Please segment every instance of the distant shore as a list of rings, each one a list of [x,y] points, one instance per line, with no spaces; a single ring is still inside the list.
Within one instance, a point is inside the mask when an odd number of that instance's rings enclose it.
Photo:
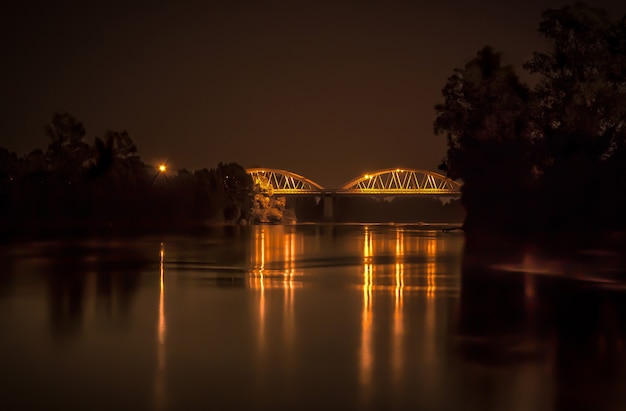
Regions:
[[[0,241],[5,243],[15,241],[22,241],[59,238],[99,237],[124,236],[139,236],[157,234],[187,234],[194,235],[224,227],[235,227],[240,225],[232,222],[216,221],[143,221],[121,222],[91,221],[87,222],[76,219],[57,220],[50,222],[5,222],[0,225]],[[280,224],[266,224],[270,225],[298,226],[309,225],[366,225],[370,226],[381,225],[389,225],[404,226],[418,229],[451,232],[462,232],[462,223],[397,222],[342,222],[291,221]]]

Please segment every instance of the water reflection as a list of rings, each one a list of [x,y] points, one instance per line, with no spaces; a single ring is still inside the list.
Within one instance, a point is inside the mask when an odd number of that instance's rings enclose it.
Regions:
[[[402,375],[402,369],[404,362],[403,350],[404,328],[403,308],[404,288],[404,230],[400,227],[396,232],[396,239],[395,254],[396,258],[395,269],[394,313],[393,330],[392,366],[394,383],[401,381]]]
[[[302,285],[295,279],[298,275],[296,268],[296,258],[302,251],[302,242],[298,243],[294,227],[286,226],[267,226],[261,225],[253,227],[252,243],[250,247],[250,265],[249,284],[251,288],[257,290],[258,334],[258,345],[260,353],[265,350],[267,326],[266,319],[268,291],[274,289],[282,289],[282,321],[283,335],[286,351],[292,346],[295,332],[294,306],[295,294],[295,288]]]
[[[46,268],[48,272],[46,276],[48,285],[49,311],[52,334],[56,336],[74,336],[80,332],[83,320],[87,277],[90,272],[80,249],[60,250],[62,254],[52,258]],[[111,294],[111,289],[104,289],[105,282],[98,282],[99,288],[105,296]],[[70,259],[71,254],[76,256]]]
[[[313,230],[295,227],[275,226],[250,226],[250,269],[248,279],[249,287],[254,290],[258,358],[265,364],[269,363],[269,357],[276,347],[276,331],[281,330],[280,362],[287,363],[296,343],[296,328],[308,326],[296,320],[296,307],[299,288],[314,281],[334,282],[347,279],[344,275],[332,276],[334,271],[342,270],[360,267],[360,283],[358,287],[361,293],[360,336],[358,350],[358,378],[363,398],[366,402],[377,378],[376,364],[381,361],[389,365],[389,376],[393,381],[402,382],[406,375],[407,353],[411,348],[407,341],[412,336],[407,333],[405,298],[409,295],[411,299],[424,301],[424,333],[420,339],[426,350],[426,361],[434,362],[437,356],[436,347],[437,308],[435,304],[436,296],[448,298],[458,293],[457,271],[444,269],[449,264],[439,262],[437,255],[445,255],[445,248],[438,246],[442,239],[436,233],[399,226],[390,228],[364,225],[355,227],[317,227]],[[390,325],[384,352],[376,348],[386,323]],[[361,236],[346,235],[345,231],[360,230]],[[319,243],[332,243],[331,248],[319,250]],[[355,253],[359,256],[359,260],[352,261],[349,257]],[[392,311],[387,311],[387,300],[392,302]],[[292,369],[289,364],[284,369]]]
[[[32,260],[24,259],[21,264],[28,264],[30,270],[36,272],[41,269],[47,286],[50,322],[52,335],[62,337],[79,335],[85,323],[93,323],[94,320],[122,324],[127,320],[133,297],[137,290],[139,274],[145,263],[139,252],[116,243],[105,243],[93,244],[83,242],[65,244],[59,243],[43,244],[38,251],[30,250],[40,258]]]
[[[626,302],[622,290],[604,287],[607,281],[598,276],[604,269],[602,261],[592,265],[581,265],[572,258],[565,260],[530,258],[522,253],[520,264],[494,264],[479,263],[470,255],[466,255],[462,273],[460,315],[457,332],[459,354],[467,361],[485,366],[509,367],[513,374],[510,397],[488,398],[502,408],[509,403],[518,403],[526,409],[574,410],[591,409],[623,409],[626,404],[626,352]],[[497,386],[496,375],[490,374],[491,383]]]
[[[293,342],[295,325],[294,322],[294,282],[295,270],[296,248],[296,236],[293,229],[286,231],[284,241],[284,259],[285,263],[284,278],[283,282],[284,286],[284,306],[283,308],[284,316],[283,320],[285,325],[284,332],[285,343],[286,347],[291,347]]]
[[[366,409],[377,403],[411,404],[415,387],[431,386],[423,375],[434,374],[446,364],[444,331],[453,314],[445,305],[458,294],[458,274],[455,259],[445,260],[446,241],[439,234],[405,226],[266,226],[244,227],[200,237],[151,238],[142,242],[97,242],[66,245],[35,252],[44,262],[40,264],[46,275],[39,280],[51,306],[39,312],[53,319],[55,335],[72,335],[77,348],[88,351],[93,359],[87,362],[80,354],[72,358],[77,371],[67,381],[83,373],[97,375],[105,386],[118,385],[111,395],[126,395],[148,401],[148,409],[173,409],[204,400],[208,388],[219,400],[216,406],[227,404],[238,385],[266,405],[276,405],[275,397],[266,393],[284,390],[281,401],[293,405],[328,403],[340,394],[346,409],[359,404]],[[130,364],[114,378],[107,372],[109,364]],[[142,388],[130,395],[121,386],[137,383]],[[128,326],[112,334],[110,325],[121,320]],[[56,356],[48,358],[49,370],[55,370]],[[249,409],[254,400],[235,399]],[[28,271],[20,260],[15,269]],[[17,334],[22,340],[29,340],[28,334]],[[314,385],[317,398],[310,392]],[[197,382],[188,382],[191,374]]]
[[[15,266],[16,261],[15,256],[10,253],[5,248],[0,246],[0,301],[8,294],[13,286],[14,282]]]
[[[363,252],[363,292],[362,315],[361,325],[362,333],[361,337],[360,362],[360,381],[364,388],[365,393],[369,393],[371,381],[373,348],[372,345],[372,297],[374,269],[373,260],[373,240],[371,231],[367,225],[364,229]]]
[[[302,251],[302,241],[297,245],[295,228],[291,226],[267,226],[262,225],[252,227],[253,232],[250,257],[251,274],[250,279],[250,286],[255,289],[276,288],[286,288],[293,287],[296,274],[296,267],[295,262],[297,257]]]
[[[0,399],[5,409],[319,409],[331,405],[337,409],[526,410],[626,409],[626,302],[623,283],[624,273],[599,258],[586,256],[587,265],[578,265],[574,259],[544,260],[533,254],[497,265],[491,257],[479,261],[468,253],[461,262],[463,236],[408,226],[370,225],[233,227],[202,237],[153,238],[143,243],[101,241],[24,247],[11,253],[13,261],[4,265],[12,274],[0,295],[0,364]],[[72,335],[70,343],[58,344],[58,335]]]
[[[158,336],[159,347],[165,344],[165,337],[166,327],[164,309],[164,247],[162,242],[160,248],[160,261],[159,265],[160,273],[160,286],[159,309]]]
[[[157,409],[165,409],[165,353],[166,331],[166,323],[164,297],[165,290],[164,267],[164,246],[162,242],[160,245],[159,258],[159,298],[158,313],[157,336],[157,368],[155,376],[155,404]]]
[[[446,256],[443,247],[438,247],[441,237],[436,233],[399,226],[383,230],[375,226],[364,226],[361,244],[362,265],[361,276],[362,303],[361,316],[361,336],[359,354],[359,374],[362,402],[369,403],[373,392],[383,376],[385,363],[389,366],[389,378],[395,391],[401,392],[407,377],[413,371],[406,368],[412,359],[406,355],[414,349],[408,345],[414,336],[417,324],[406,325],[405,299],[409,298],[413,305],[420,302],[424,304],[419,310],[423,313],[423,328],[420,332],[419,342],[423,347],[423,356],[420,360],[425,370],[435,377],[440,366],[441,344],[437,329],[442,323],[436,316],[442,309],[436,305],[439,297],[455,296],[458,292],[456,272],[445,270],[446,264],[437,259]],[[393,311],[387,312],[388,302],[391,297]],[[390,332],[386,337],[383,330],[388,323]],[[428,378],[424,385],[433,384]],[[444,284],[440,285],[438,279],[444,279]]]

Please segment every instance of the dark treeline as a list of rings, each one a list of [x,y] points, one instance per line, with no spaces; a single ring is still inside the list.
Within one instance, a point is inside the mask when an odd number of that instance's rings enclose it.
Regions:
[[[373,222],[380,223],[384,222],[405,223],[454,223],[458,225],[463,220],[464,214],[458,200],[453,200],[444,203],[439,199],[425,196],[421,197],[411,197],[379,198],[355,196],[351,197],[337,197],[334,201],[334,222]]]
[[[241,222],[249,220],[253,198],[253,182],[243,167],[235,163],[218,164],[216,168],[191,171],[182,168],[175,173],[161,170],[142,161],[136,146],[127,132],[108,131],[102,138],[98,137],[89,145],[85,140],[86,134],[84,126],[68,113],[56,113],[45,130],[50,142],[45,150],[37,149],[21,157],[0,147],[0,223],[4,235],[52,230],[56,231],[118,229],[155,229],[169,227],[179,227],[200,222],[221,221]]]
[[[435,133],[448,137],[448,151],[441,168],[452,178],[462,181],[462,203],[466,210],[465,228],[467,232],[495,231],[522,234],[569,232],[602,232],[626,229],[626,16],[615,22],[603,11],[580,3],[544,12],[538,30],[547,41],[545,52],[536,52],[524,66],[533,79],[533,86],[523,83],[511,67],[502,65],[500,54],[487,47],[479,51],[476,58],[454,72],[443,89],[444,102],[436,107]]]

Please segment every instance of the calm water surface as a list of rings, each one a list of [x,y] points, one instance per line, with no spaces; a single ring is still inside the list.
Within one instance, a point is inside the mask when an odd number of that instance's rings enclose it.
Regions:
[[[626,292],[613,277],[590,277],[591,267],[606,266],[610,256],[593,254],[581,263],[542,260],[528,255],[522,260],[477,264],[463,254],[464,239],[462,233],[436,231],[409,225],[302,225],[286,226],[219,227],[204,235],[29,243],[2,247],[0,254],[0,410],[80,410],[311,409],[519,410],[626,409],[626,376],[624,326]]]

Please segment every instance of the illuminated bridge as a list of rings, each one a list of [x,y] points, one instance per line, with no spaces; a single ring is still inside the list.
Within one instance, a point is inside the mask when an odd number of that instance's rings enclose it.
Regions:
[[[372,172],[358,177],[335,189],[327,189],[312,180],[289,171],[264,168],[250,168],[245,171],[252,176],[254,182],[264,178],[272,186],[274,195],[311,195],[324,197],[324,216],[332,220],[333,211],[332,198],[338,196],[346,196],[361,195],[390,197],[399,196],[424,196],[459,197],[461,184],[435,172],[418,169],[385,169]]]
[[[440,174],[431,171],[416,169],[385,169],[372,172],[358,177],[348,182],[340,188],[334,189],[326,189],[313,181],[300,175],[284,170],[261,168],[251,168],[246,170],[255,181],[260,178],[265,178],[272,185],[275,195],[296,195],[300,194],[311,195],[329,193],[345,195],[381,195],[385,196],[408,195],[437,195],[460,196],[460,184]]]

